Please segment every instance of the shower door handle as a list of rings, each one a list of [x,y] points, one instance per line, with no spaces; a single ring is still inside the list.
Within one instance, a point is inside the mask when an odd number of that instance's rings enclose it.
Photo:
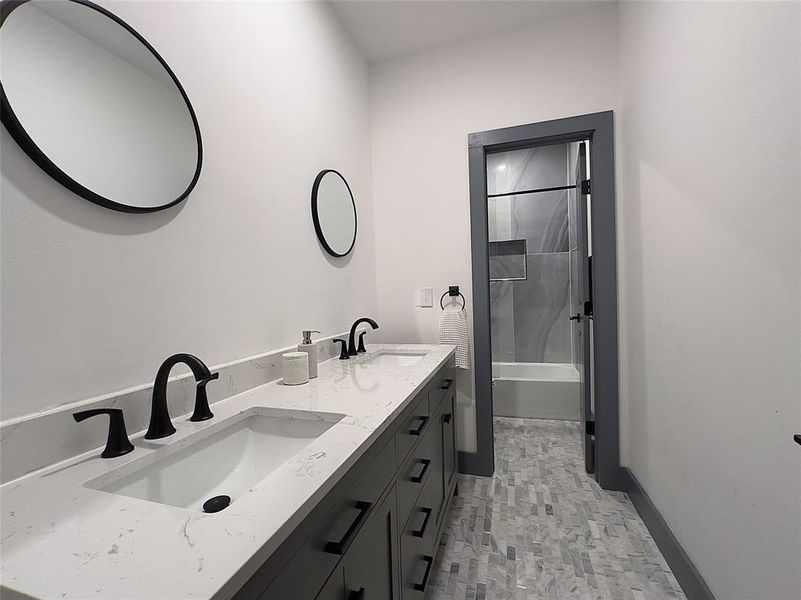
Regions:
[[[582,316],[581,314],[577,314],[569,317],[569,320],[574,320],[580,322],[581,322]]]

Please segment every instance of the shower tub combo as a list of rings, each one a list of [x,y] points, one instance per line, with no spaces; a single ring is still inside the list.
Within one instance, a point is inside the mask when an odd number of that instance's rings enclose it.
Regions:
[[[580,383],[578,370],[571,364],[549,363],[492,362],[493,388],[493,413],[498,416],[568,420],[580,420]]]

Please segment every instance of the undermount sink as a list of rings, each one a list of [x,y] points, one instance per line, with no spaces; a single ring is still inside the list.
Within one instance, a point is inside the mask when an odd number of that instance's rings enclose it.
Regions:
[[[366,358],[362,361],[362,364],[390,366],[402,366],[407,367],[412,366],[419,362],[428,353],[419,351],[389,350],[381,350],[374,353],[368,354]]]
[[[342,419],[345,415],[278,409],[255,408],[221,423],[222,427],[213,433],[186,444],[179,442],[177,448],[166,447],[141,460],[144,465],[138,467],[136,462],[118,470],[125,469],[126,473],[117,479],[112,473],[87,483],[88,487],[103,491],[189,509],[202,510],[205,501],[218,496],[229,496],[231,503]],[[115,480],[109,482],[109,475]],[[128,473],[132,466],[135,470]]]

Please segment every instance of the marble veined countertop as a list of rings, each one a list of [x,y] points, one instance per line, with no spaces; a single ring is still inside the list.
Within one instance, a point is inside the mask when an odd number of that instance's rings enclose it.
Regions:
[[[213,404],[214,418],[206,422],[190,423],[187,415],[172,418],[177,432],[164,440],[143,441],[141,432],[131,438],[136,450],[119,458],[100,459],[100,448],[0,486],[0,579],[3,600],[18,598],[117,599],[152,599],[229,598],[253,574],[453,355],[454,345],[369,345],[368,355],[380,350],[427,351],[426,355],[413,366],[364,365],[365,355],[347,361],[331,360],[320,365],[318,378],[302,386],[285,386],[277,380]],[[151,454],[168,445],[187,446],[203,435],[202,431],[254,407],[293,409],[342,414],[346,416],[219,513],[208,514],[89,488],[83,484]]]

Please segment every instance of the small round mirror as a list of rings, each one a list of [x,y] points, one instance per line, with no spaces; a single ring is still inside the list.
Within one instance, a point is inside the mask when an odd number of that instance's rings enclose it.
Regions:
[[[19,145],[44,171],[73,192],[99,205],[126,212],[152,212],[177,204],[189,194],[199,177],[202,159],[200,130],[188,97],[167,64],[141,35],[111,12],[86,0],[18,0],[3,2],[0,15],[2,62],[2,121]]]
[[[355,243],[357,228],[357,215],[354,199],[349,186],[343,176],[335,170],[324,170],[317,175],[313,186],[311,204],[314,225],[319,241],[328,253],[336,257],[344,257],[351,251]]]

